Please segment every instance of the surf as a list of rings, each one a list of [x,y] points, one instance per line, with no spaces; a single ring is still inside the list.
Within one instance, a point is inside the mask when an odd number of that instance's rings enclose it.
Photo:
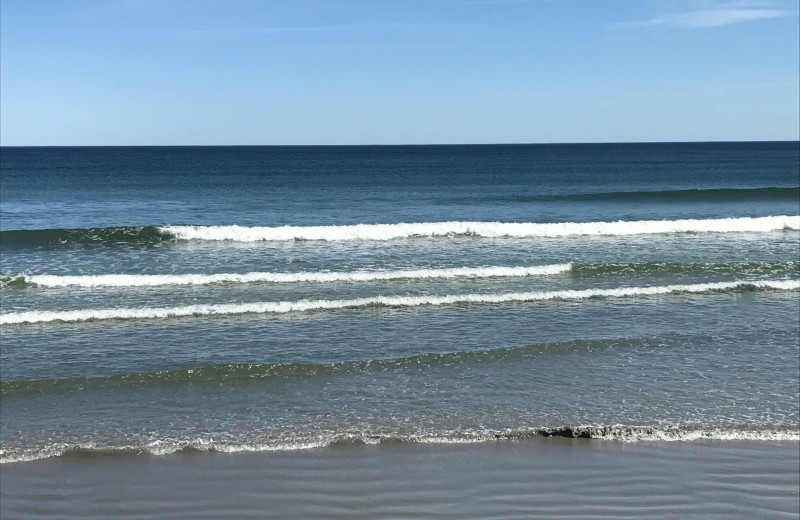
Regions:
[[[552,222],[548,223],[460,221],[314,226],[254,226],[224,225],[216,226],[186,225],[130,226],[99,228],[8,230],[0,232],[0,244],[4,248],[87,246],[147,246],[169,241],[264,242],[315,241],[333,242],[346,241],[387,241],[414,238],[472,237],[479,238],[549,238],[579,236],[618,236],[696,233],[759,233],[800,230],[800,214],[762,217],[739,217],[715,219],[652,220],[597,222]]]
[[[386,224],[365,224],[334,226],[293,226],[271,227],[219,226],[165,226],[157,228],[163,233],[179,240],[229,241],[244,242],[309,240],[314,241],[385,241],[418,237],[446,237],[465,236],[489,238],[548,238],[578,236],[619,236],[685,233],[758,233],[791,230],[800,230],[800,216],[770,216],[715,219],[704,219],[597,222],[528,223],[462,221]]]
[[[401,434],[390,431],[357,432],[347,431],[306,435],[288,436],[278,439],[242,435],[240,440],[216,440],[212,438],[158,438],[140,443],[116,444],[96,442],[71,443],[56,443],[41,447],[0,449],[0,464],[27,462],[51,458],[104,458],[142,456],[161,456],[179,453],[187,455],[202,453],[278,452],[295,451],[319,448],[337,448],[364,445],[427,444],[463,444],[534,441],[543,438],[560,438],[630,443],[653,442],[691,442],[699,440],[797,442],[800,436],[794,429],[738,427],[718,428],[699,425],[589,425],[578,424],[550,427],[524,427],[504,429],[477,429],[435,430]]]
[[[696,263],[660,262],[596,263],[582,263],[570,262],[533,266],[494,266],[417,269],[332,271],[217,273],[148,274],[121,274],[117,273],[86,275],[20,274],[0,277],[0,289],[53,288],[77,287],[82,288],[112,288],[182,286],[199,286],[220,284],[365,283],[381,281],[444,279],[461,278],[473,279],[494,278],[514,278],[565,275],[588,279],[607,276],[690,275],[739,275],[744,276],[779,275],[788,276],[800,274],[800,262],[794,261],[778,262],[722,262]]]
[[[171,285],[204,285],[230,283],[235,284],[262,283],[303,283],[364,282],[415,279],[480,278],[545,276],[568,272],[573,266],[569,263],[548,265],[519,267],[489,266],[472,268],[466,267],[430,269],[413,269],[386,271],[375,271],[365,270],[334,272],[315,271],[290,273],[274,272],[258,272],[236,273],[148,275],[142,274],[116,274],[67,276],[63,275],[21,275],[14,277],[4,277],[0,282],[12,287],[18,287],[31,285],[41,287],[147,287]]]
[[[490,294],[466,294],[435,296],[381,296],[341,300],[311,300],[263,302],[228,304],[203,304],[174,307],[156,307],[101,309],[87,309],[64,311],[30,311],[0,314],[0,325],[11,325],[56,322],[77,322],[116,319],[146,319],[200,316],[255,314],[280,314],[353,308],[438,306],[458,304],[494,304],[514,302],[530,302],[556,300],[583,300],[595,298],[616,298],[663,295],[757,290],[800,291],[800,280],[765,280],[761,281],[741,281],[642,287],[626,287],[610,289],[592,289]]]

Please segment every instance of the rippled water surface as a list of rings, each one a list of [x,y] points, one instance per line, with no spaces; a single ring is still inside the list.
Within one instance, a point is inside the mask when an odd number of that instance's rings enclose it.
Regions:
[[[797,143],[367,147],[3,148],[0,241],[0,362],[0,463],[83,456],[163,456],[176,452],[291,450],[354,443],[516,442],[555,435],[629,444],[668,440],[763,443],[797,443],[800,400],[800,166]]]

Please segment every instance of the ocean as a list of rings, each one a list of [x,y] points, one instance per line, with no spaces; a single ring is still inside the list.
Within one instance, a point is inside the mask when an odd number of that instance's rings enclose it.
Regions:
[[[746,497],[743,517],[797,517],[800,428],[800,147],[797,142],[413,146],[1,148],[0,154],[0,425],[3,517],[194,516],[260,516],[268,494],[276,517],[425,517],[450,509],[458,519],[471,516],[459,506],[477,500],[475,517],[561,516],[603,508],[612,516],[734,515],[729,497]],[[197,492],[224,473],[229,489],[212,500]],[[613,485],[603,479],[611,466],[637,478]],[[156,502],[132,483],[173,490]],[[568,484],[592,477],[581,488],[598,490],[576,501]],[[522,481],[565,485],[543,491],[517,489]],[[717,486],[705,494],[679,487],[687,480]],[[494,488],[467,476],[493,470]],[[667,486],[672,494],[651,502],[638,500]],[[376,466],[407,469],[377,476],[363,469]],[[415,473],[426,467],[439,477],[428,482]],[[106,490],[86,496],[86,486]]]

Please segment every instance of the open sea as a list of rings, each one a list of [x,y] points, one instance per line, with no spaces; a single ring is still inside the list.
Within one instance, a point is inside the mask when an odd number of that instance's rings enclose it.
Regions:
[[[746,516],[797,518],[800,423],[800,145],[796,142],[439,146],[2,148],[0,155],[0,426],[3,517],[34,517],[43,495],[29,494],[49,482],[36,468],[114,476],[120,464],[200,465],[205,474],[258,482],[257,464],[274,465],[272,483],[286,482],[311,452],[341,473],[327,483],[356,482],[357,465],[367,452],[385,461],[406,451],[421,463],[476,445],[484,458],[439,480],[458,479],[492,467],[495,452],[510,480],[520,453],[550,453],[547,468],[558,466],[566,442],[587,452],[582,459],[599,473],[615,460],[636,460],[642,475],[706,455],[706,464],[726,464],[725,452],[737,458],[742,475],[770,455],[777,462],[755,472],[743,492],[771,498]],[[360,512],[385,517],[426,517],[424,494],[408,514],[380,515],[389,498]],[[83,509],[68,501],[60,504],[77,517],[119,510]],[[336,500],[316,514],[333,518]],[[483,510],[531,513],[517,506]],[[578,469],[560,476],[565,483],[579,474]],[[147,517],[133,506],[126,515]],[[657,448],[669,453],[653,463]],[[397,499],[407,506],[412,490]],[[783,475],[767,487],[765,477]],[[445,491],[428,500],[448,500]]]

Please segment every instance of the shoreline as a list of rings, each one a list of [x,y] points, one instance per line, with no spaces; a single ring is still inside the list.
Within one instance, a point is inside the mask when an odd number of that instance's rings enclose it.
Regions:
[[[560,438],[538,438],[521,440],[467,444],[388,443],[379,445],[352,444],[293,451],[258,453],[182,453],[159,456],[71,456],[1,465],[2,485],[0,492],[0,516],[18,518],[169,518],[173,517],[298,518],[531,518],[673,518],[678,517],[741,518],[796,518],[800,511],[800,445],[795,441],[698,441],[629,443]]]

